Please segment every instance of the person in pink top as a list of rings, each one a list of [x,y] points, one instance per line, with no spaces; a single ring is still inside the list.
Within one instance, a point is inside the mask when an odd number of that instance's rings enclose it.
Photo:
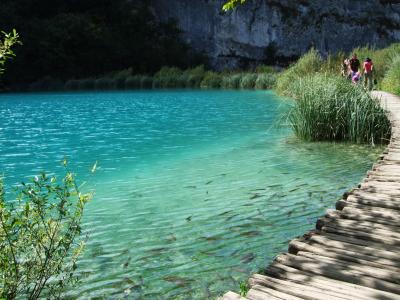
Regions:
[[[367,57],[363,64],[364,78],[364,85],[367,90],[367,87],[369,91],[371,91],[373,87],[373,63],[371,59]]]

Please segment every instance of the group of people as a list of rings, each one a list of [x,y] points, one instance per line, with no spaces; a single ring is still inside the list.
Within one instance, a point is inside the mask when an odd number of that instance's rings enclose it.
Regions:
[[[342,75],[348,78],[355,84],[360,82],[362,77],[364,77],[364,84],[365,88],[371,91],[374,83],[373,78],[373,64],[372,60],[368,57],[364,61],[361,70],[361,64],[355,52],[350,59],[344,59],[342,67]]]

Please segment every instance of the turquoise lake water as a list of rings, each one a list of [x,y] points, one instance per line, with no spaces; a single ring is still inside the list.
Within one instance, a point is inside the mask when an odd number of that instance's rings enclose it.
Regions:
[[[61,159],[67,156],[80,181],[88,181],[88,186],[96,190],[95,199],[86,207],[84,227],[89,236],[85,254],[78,265],[83,280],[70,294],[73,298],[88,299],[214,299],[228,289],[238,291],[239,283],[267,264],[281,251],[285,251],[289,240],[313,228],[317,217],[333,206],[343,192],[357,184],[371,166],[381,149],[328,143],[301,143],[294,138],[289,128],[277,124],[290,103],[275,96],[272,92],[258,91],[142,91],[134,92],[27,94],[5,94],[0,96],[0,169],[10,187],[45,170],[62,175]],[[95,175],[90,174],[90,169],[97,160],[98,169]]]

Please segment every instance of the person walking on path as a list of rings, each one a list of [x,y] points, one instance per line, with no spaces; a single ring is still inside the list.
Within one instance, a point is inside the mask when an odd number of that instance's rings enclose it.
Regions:
[[[351,73],[351,78],[353,78],[355,74],[359,71],[360,66],[360,62],[357,57],[356,53],[355,52],[352,56],[352,57],[349,62]]]
[[[364,87],[370,91],[372,90],[373,86],[373,64],[371,59],[367,57],[364,62],[363,64],[364,80]]]

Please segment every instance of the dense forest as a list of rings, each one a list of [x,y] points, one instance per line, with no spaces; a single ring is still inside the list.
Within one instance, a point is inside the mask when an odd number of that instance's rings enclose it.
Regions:
[[[2,84],[8,87],[24,87],[33,82],[45,78],[53,80],[63,80],[101,75],[117,70],[132,68],[133,73],[152,73],[159,70],[161,66],[172,65],[184,68],[204,62],[202,56],[193,52],[181,39],[179,30],[173,22],[159,23],[154,16],[146,0],[129,1],[125,0],[1,0],[0,4],[0,29],[7,32],[15,28],[18,32],[23,44],[15,49],[16,57],[8,63],[6,75],[2,79]]]

